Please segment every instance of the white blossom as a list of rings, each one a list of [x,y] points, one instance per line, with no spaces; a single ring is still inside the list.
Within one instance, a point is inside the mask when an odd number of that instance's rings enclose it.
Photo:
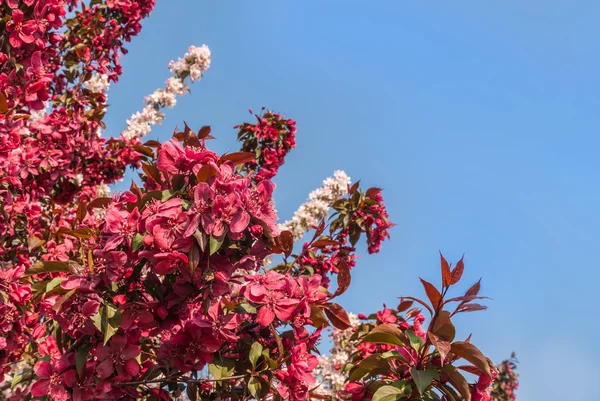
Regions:
[[[158,89],[151,94],[145,97],[144,101],[146,104],[142,111],[134,113],[127,122],[127,127],[122,134],[123,138],[127,139],[140,138],[150,133],[153,125],[160,124],[165,118],[164,114],[159,110],[165,108],[174,108],[177,102],[177,96],[191,92],[185,81],[188,76],[192,83],[200,80],[204,72],[210,67],[211,59],[210,51],[205,44],[199,47],[191,46],[188,50],[184,57],[169,63],[169,68],[173,74],[165,83],[164,89]]]
[[[334,172],[334,176],[324,180],[322,187],[317,189],[310,193],[307,201],[298,208],[291,220],[279,225],[281,230],[287,230],[291,231],[295,240],[300,240],[304,234],[319,224],[320,220],[326,216],[332,204],[343,196],[347,194],[349,185],[351,184],[351,179],[344,171],[338,170]]]
[[[107,91],[110,85],[107,74],[94,74],[91,78],[84,83],[84,87],[92,92],[97,93],[101,93]]]

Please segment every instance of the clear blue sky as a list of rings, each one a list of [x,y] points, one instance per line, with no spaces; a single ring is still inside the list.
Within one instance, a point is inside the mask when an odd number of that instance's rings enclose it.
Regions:
[[[515,350],[521,362],[520,401],[567,401],[600,399],[597,339],[599,330],[596,293],[600,277],[597,252],[600,244],[599,133],[600,2],[531,0],[427,2],[391,1],[205,1],[161,0],[123,61],[124,78],[109,91],[110,108],[107,117],[109,134],[117,135],[127,118],[142,107],[142,99],[168,78],[167,62],[182,55],[190,44],[211,46],[214,62],[205,77],[172,111],[151,137],[167,141],[173,129],[185,119],[193,127],[210,124],[217,139],[210,144],[219,153],[236,150],[234,124],[248,119],[247,108],[265,105],[298,120],[298,144],[277,179],[276,204],[281,218],[286,220],[309,193],[337,168],[368,185],[383,187],[392,220],[397,224],[381,254],[369,257],[362,248],[359,266],[353,272],[353,285],[340,301],[350,312],[372,312],[385,302],[394,306],[398,295],[423,295],[418,278],[439,280],[439,249],[453,262],[466,253],[465,286],[483,276],[482,293],[493,298],[488,311],[464,315],[458,323],[464,336],[473,331],[473,341],[497,362]]]

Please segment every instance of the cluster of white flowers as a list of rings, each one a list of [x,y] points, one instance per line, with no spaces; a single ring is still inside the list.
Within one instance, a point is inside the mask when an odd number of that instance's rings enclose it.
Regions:
[[[99,93],[106,92],[110,85],[107,74],[94,74],[91,78],[84,83],[84,87],[94,93]]]
[[[333,397],[337,401],[337,392],[344,388],[345,380],[347,379],[347,375],[343,373],[341,369],[349,361],[349,355],[353,353],[355,349],[349,340],[353,333],[354,328],[358,326],[360,321],[356,315],[349,313],[348,315],[352,327],[346,330],[339,330],[333,327],[331,335],[333,341],[333,345],[331,351],[331,356],[324,355],[318,356],[319,364],[315,370],[315,375],[320,383],[318,390],[319,394]]]
[[[304,234],[319,224],[320,220],[326,216],[332,204],[343,196],[347,194],[349,185],[351,184],[351,179],[344,171],[338,170],[334,172],[334,176],[330,177],[323,181],[323,186],[310,193],[307,201],[298,208],[291,220],[279,225],[280,229],[291,231],[295,240],[300,240]]]
[[[173,108],[177,103],[176,97],[191,92],[185,81],[188,76],[192,83],[200,79],[205,71],[210,67],[211,57],[210,50],[205,44],[199,47],[191,46],[188,50],[184,57],[169,63],[169,68],[174,75],[166,81],[164,89],[159,89],[144,98],[146,105],[140,112],[136,112],[127,122],[127,128],[123,131],[122,135],[124,139],[140,138],[151,132],[151,127],[160,123],[165,119],[165,115],[159,110],[163,108]]]

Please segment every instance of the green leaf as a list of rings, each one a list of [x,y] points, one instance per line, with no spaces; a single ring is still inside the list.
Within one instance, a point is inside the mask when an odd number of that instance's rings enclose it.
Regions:
[[[62,281],[66,280],[66,278],[64,277],[57,277],[53,279],[46,284],[46,291],[44,292],[48,292],[50,291],[59,285]]]
[[[255,367],[257,362],[261,355],[263,350],[263,348],[261,344],[257,342],[254,342],[251,347],[249,355],[249,359],[253,367]]]
[[[200,231],[201,230],[196,230],[196,231],[193,235],[196,239],[199,245],[202,252],[205,252],[208,244],[208,240],[207,235]]]
[[[64,262],[54,261],[41,261],[36,263],[30,268],[26,270],[23,276],[28,276],[42,273],[61,272],[69,272],[70,270],[68,264]]]
[[[235,310],[237,313],[241,313],[256,314],[257,312],[257,308],[247,303],[243,303],[236,307]]]
[[[439,376],[436,370],[430,369],[424,371],[418,370],[414,368],[411,368],[410,371],[412,377],[415,383],[420,394],[423,394],[426,389],[431,383],[435,379],[439,379]]]
[[[103,334],[103,344],[106,345],[109,340],[118,330],[120,326],[122,317],[120,311],[107,304],[104,304],[95,315],[91,317],[95,327]]]
[[[233,373],[235,366],[235,361],[231,359],[215,359],[208,367],[210,373],[212,377],[216,379],[220,379],[228,377]]]
[[[418,351],[424,344],[424,340],[420,337],[414,334],[413,330],[408,330],[407,329],[406,334],[410,340],[410,343],[413,348]]]
[[[400,339],[392,334],[388,333],[379,332],[377,333],[369,333],[363,338],[362,342],[366,342],[374,344],[386,344],[400,346],[404,345]]]
[[[137,233],[132,240],[132,251],[136,251],[140,248],[143,243],[143,238],[144,240],[145,235],[140,233]]]
[[[86,360],[91,346],[89,345],[90,344],[82,346],[77,352],[76,357],[76,370],[79,378],[81,378],[82,377],[83,369]]]
[[[261,391],[261,382],[255,377],[251,377],[248,382],[248,389],[251,395],[256,399],[258,399]]]
[[[384,401],[401,400],[404,396],[404,391],[396,387],[389,385],[384,385],[375,392],[373,396],[372,401]]]
[[[210,253],[208,254],[212,255],[219,250],[223,243],[225,237],[225,233],[220,237],[215,237],[212,235],[210,235],[210,241],[209,239],[210,245],[210,249],[209,247]]]
[[[19,372],[21,373],[17,373],[13,378],[10,388],[12,389],[20,383],[24,378],[26,374],[26,372]]]

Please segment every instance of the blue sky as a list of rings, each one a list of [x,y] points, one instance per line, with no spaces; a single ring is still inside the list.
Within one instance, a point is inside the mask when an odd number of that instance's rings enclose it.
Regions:
[[[423,295],[418,276],[439,282],[439,249],[454,262],[465,252],[466,269],[463,289],[482,276],[482,293],[493,298],[488,311],[463,315],[457,323],[461,336],[473,331],[473,342],[497,362],[516,351],[521,363],[520,401],[600,400],[600,388],[594,385],[600,373],[596,343],[600,329],[595,295],[600,277],[596,253],[600,243],[599,134],[599,2],[522,0],[441,2],[365,1],[336,0],[292,2],[270,1],[245,2],[161,0],[123,61],[124,76],[109,92],[108,134],[117,135],[130,115],[141,108],[143,97],[162,85],[168,75],[167,62],[182,55],[190,44],[208,44],[214,57],[211,69],[151,135],[153,139],[168,140],[175,125],[211,125],[217,139],[210,144],[219,153],[236,150],[234,124],[248,120],[247,108],[261,109],[262,104],[298,120],[298,147],[289,156],[276,181],[277,208],[281,219],[288,219],[308,193],[339,168],[366,186],[382,186],[392,219],[397,225],[381,254],[370,256],[361,248],[359,265],[353,272],[353,284],[340,303],[352,312],[371,312],[385,303],[396,305],[398,295]]]

